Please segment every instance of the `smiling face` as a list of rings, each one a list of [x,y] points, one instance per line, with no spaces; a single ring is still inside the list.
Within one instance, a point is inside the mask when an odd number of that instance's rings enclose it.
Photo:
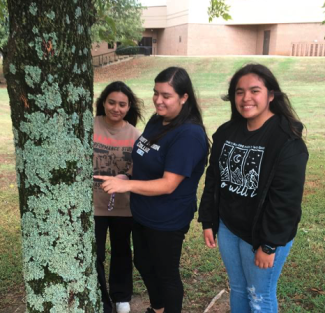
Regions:
[[[173,119],[178,116],[182,108],[188,97],[187,93],[181,97],[177,94],[172,86],[166,82],[161,83],[156,83],[154,89],[153,101],[158,115],[163,117],[163,124],[167,124]]]
[[[261,127],[267,119],[274,115],[270,110],[269,105],[274,98],[273,92],[269,92],[264,83],[262,79],[258,76],[254,74],[248,74],[241,77],[238,82],[236,87],[235,96],[235,100],[236,108],[240,115],[246,119],[247,119],[247,124],[248,130],[255,130]]]
[[[115,127],[118,127],[123,126],[124,122],[123,120],[130,108],[130,106],[128,98],[124,93],[120,92],[111,92],[107,97],[104,103],[104,108],[106,117],[106,121],[111,125]]]

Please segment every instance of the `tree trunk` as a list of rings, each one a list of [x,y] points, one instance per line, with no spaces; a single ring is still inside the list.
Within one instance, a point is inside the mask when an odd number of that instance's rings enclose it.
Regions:
[[[20,208],[22,224],[24,276],[27,296],[27,312],[101,312],[102,310],[95,266],[95,251],[92,200],[92,130],[93,74],[91,60],[91,50],[90,28],[93,21],[94,11],[91,0],[8,0],[8,5],[10,24],[10,35],[4,59],[4,69],[9,94],[16,154],[17,186],[19,190]]]

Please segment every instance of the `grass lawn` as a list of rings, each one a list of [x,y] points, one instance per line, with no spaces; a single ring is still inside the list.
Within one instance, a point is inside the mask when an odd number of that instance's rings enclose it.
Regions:
[[[279,80],[281,87],[289,96],[296,111],[307,128],[306,140],[310,155],[303,204],[303,215],[293,248],[281,276],[278,288],[278,295],[281,312],[324,312],[325,300],[325,171],[325,58],[249,57],[181,58],[150,58],[143,58],[131,64],[127,63],[101,69],[104,78],[95,80],[95,97],[110,82],[117,79],[125,80],[140,98],[144,99],[146,120],[154,111],[152,101],[153,80],[160,70],[172,65],[183,66],[190,74],[203,110],[204,121],[210,136],[224,122],[228,120],[230,115],[230,106],[228,102],[223,102],[220,96],[226,93],[230,76],[242,65],[253,61],[268,65]],[[0,309],[10,302],[10,295],[20,291],[23,284],[21,254],[20,223],[18,204],[17,187],[15,181],[14,156],[8,95],[5,89],[0,87],[0,204]],[[194,220],[185,241],[182,259],[181,271],[185,288],[185,298],[184,311],[193,313],[202,312],[214,296],[221,290],[228,287],[226,274],[218,250],[208,250],[203,243],[201,226]],[[135,293],[140,294],[144,293],[144,287],[137,273],[135,273]],[[199,186],[198,199],[202,193],[203,178]],[[142,123],[138,128],[144,128]]]

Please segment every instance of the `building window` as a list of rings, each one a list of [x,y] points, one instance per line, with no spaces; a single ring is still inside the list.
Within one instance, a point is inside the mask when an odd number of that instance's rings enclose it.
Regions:
[[[180,35],[179,37],[179,42],[183,41],[182,40],[182,37]]]

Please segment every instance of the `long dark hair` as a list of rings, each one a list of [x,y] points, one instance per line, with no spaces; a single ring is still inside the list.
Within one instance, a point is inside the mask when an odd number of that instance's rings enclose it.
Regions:
[[[269,93],[273,91],[274,99],[270,102],[269,107],[271,112],[278,115],[283,115],[288,121],[291,129],[294,134],[300,138],[302,137],[301,123],[299,123],[299,119],[294,109],[293,108],[287,95],[281,91],[279,84],[277,80],[273,74],[266,66],[259,64],[247,64],[236,72],[231,79],[228,90],[228,94],[225,96],[223,96],[223,100],[230,101],[232,114],[231,115],[231,120],[235,120],[244,119],[236,109],[235,99],[235,95],[236,87],[238,82],[241,77],[250,74],[254,74],[258,76],[263,82]]]
[[[201,111],[200,107],[197,101],[192,83],[190,78],[186,70],[180,67],[169,67],[158,74],[154,81],[157,83],[163,83],[167,82],[170,86],[174,88],[179,97],[183,97],[187,93],[188,97],[186,101],[182,106],[180,113],[165,126],[160,133],[155,136],[149,140],[150,144],[154,144],[171,130],[185,123],[191,123],[199,125],[203,128],[207,139],[208,145],[208,149],[210,145],[203,122]],[[163,119],[155,114],[151,117],[150,121],[153,122],[161,121]]]
[[[105,116],[104,104],[109,94],[113,92],[121,92],[127,96],[129,103],[130,108],[124,119],[132,125],[135,126],[139,120],[143,120],[142,111],[143,104],[143,100],[138,98],[128,86],[124,83],[120,81],[115,81],[105,87],[98,99],[96,101],[96,116]]]

